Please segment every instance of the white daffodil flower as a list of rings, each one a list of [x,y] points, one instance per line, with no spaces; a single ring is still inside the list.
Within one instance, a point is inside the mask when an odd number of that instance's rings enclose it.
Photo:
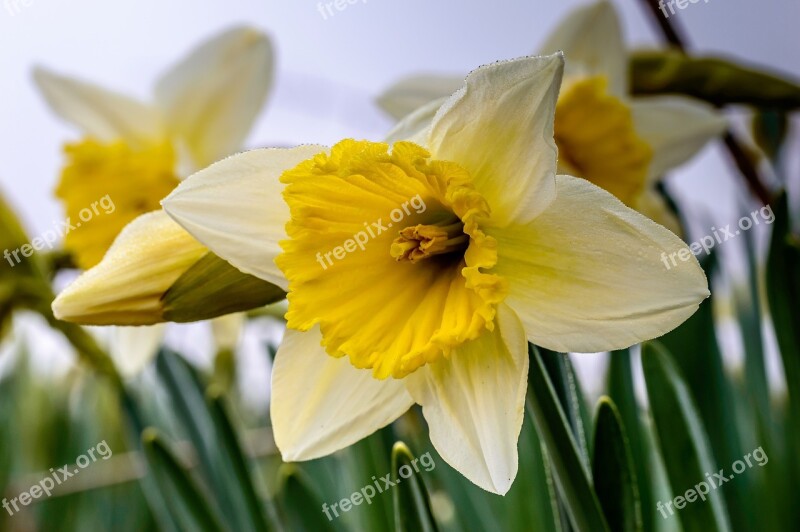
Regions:
[[[329,149],[319,146],[256,150],[232,156],[191,176],[163,201],[164,210],[202,243],[241,270],[277,285],[288,292],[287,332],[277,354],[273,372],[271,414],[276,442],[286,461],[315,459],[346,447],[398,418],[415,403],[421,404],[435,448],[446,461],[482,489],[505,495],[515,478],[518,466],[517,443],[522,424],[528,372],[528,341],[554,350],[590,352],[622,348],[665,334],[689,317],[708,294],[706,276],[694,259],[665,270],[661,254],[689,248],[670,231],[624,205],[612,195],[585,180],[557,174],[557,150],[553,137],[554,114],[564,67],[563,54],[501,62],[479,68],[468,76],[465,85],[443,103],[423,132],[392,145],[347,139]]]
[[[248,27],[236,27],[217,35],[189,53],[156,82],[153,103],[145,103],[89,83],[36,68],[33,77],[53,112],[77,127],[85,135],[81,141],[65,146],[67,161],[56,190],[72,226],[63,242],[81,268],[88,269],[98,265],[123,229],[135,220],[128,234],[145,240],[150,232],[169,232],[168,248],[150,240],[148,250],[159,249],[145,271],[111,267],[112,272],[118,275],[114,296],[126,301],[125,308],[107,319],[129,324],[147,323],[147,313],[159,300],[155,290],[175,280],[182,272],[168,266],[188,265],[206,250],[161,211],[159,202],[187,175],[240,149],[263,105],[272,84],[274,65],[272,45],[266,34]],[[111,351],[121,368],[135,371],[151,358],[163,335],[163,325],[114,332]],[[75,318],[101,308],[105,301],[95,300],[74,306],[71,294],[102,276],[102,269],[68,288],[54,306],[55,316]],[[80,213],[101,201],[102,210],[96,208],[90,219]],[[119,320],[127,310],[128,321]]]

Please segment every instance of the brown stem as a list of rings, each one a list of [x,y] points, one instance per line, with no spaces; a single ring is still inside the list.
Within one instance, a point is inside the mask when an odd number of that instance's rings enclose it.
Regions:
[[[724,142],[733,161],[744,178],[749,190],[764,205],[770,204],[772,195],[762,180],[758,171],[746,151],[735,137],[732,131],[728,130],[724,137]],[[665,40],[676,49],[685,54],[687,50],[687,39],[682,36],[683,31],[678,28],[673,20],[665,16],[660,9],[658,0],[641,0],[650,13],[653,20],[659,28]]]
[[[674,47],[682,52],[686,52],[684,43],[686,40],[682,36],[684,32],[680,28],[674,21],[671,21],[661,12],[658,0],[642,0],[651,14],[652,18],[658,26],[667,42]]]
[[[730,155],[740,172],[745,178],[745,180],[750,190],[765,206],[770,204],[772,200],[772,194],[763,183],[756,168],[753,164],[751,158],[729,130],[725,135],[724,141]]]

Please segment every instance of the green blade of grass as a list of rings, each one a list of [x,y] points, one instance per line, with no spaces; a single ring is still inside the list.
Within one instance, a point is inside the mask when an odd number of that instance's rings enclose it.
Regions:
[[[609,525],[615,531],[637,532],[643,530],[641,509],[637,479],[628,438],[619,413],[612,400],[604,396],[599,403],[596,417],[593,450],[593,476],[598,497]]]
[[[642,358],[648,396],[667,473],[674,496],[682,496],[688,490],[703,483],[708,484],[706,474],[717,470],[699,414],[692,400],[688,387],[665,349],[658,343],[645,343]],[[731,528],[724,500],[719,490],[709,488],[706,501],[696,500],[674,511],[687,532],[712,530],[727,531]],[[664,519],[674,519],[669,502],[665,501],[667,510],[663,509],[659,500],[659,511]]]
[[[539,435],[550,459],[556,483],[560,490],[570,520],[574,527],[581,531],[605,531],[609,529],[576,442],[572,435],[571,427],[559,403],[558,397],[549,378],[540,354],[537,347],[529,343],[529,353],[531,360],[529,374],[529,391],[526,401]]]

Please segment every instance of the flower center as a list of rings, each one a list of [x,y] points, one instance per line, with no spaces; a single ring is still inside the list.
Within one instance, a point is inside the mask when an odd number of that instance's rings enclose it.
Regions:
[[[174,172],[176,157],[170,144],[153,145],[135,149],[122,141],[104,143],[91,139],[86,139],[80,142],[66,145],[64,150],[67,160],[55,193],[62,202],[73,227],[65,234],[65,248],[73,254],[76,262],[81,268],[86,269],[98,264],[118,234],[127,224],[140,215],[160,208],[159,202],[178,185],[179,181]]]
[[[464,225],[457,217],[453,217],[437,224],[409,226],[399,232],[399,237],[395,239],[391,246],[390,253],[397,261],[409,261],[413,263],[436,255],[455,254],[462,256],[468,247],[470,237],[464,233]]]
[[[326,351],[334,357],[348,356],[354,367],[372,369],[376,378],[402,378],[423,365],[448,355],[453,348],[492,329],[496,306],[506,296],[506,281],[489,272],[497,262],[496,240],[482,232],[481,225],[489,217],[489,208],[483,197],[473,188],[470,174],[454,162],[431,160],[429,152],[410,142],[395,143],[390,152],[388,144],[347,140],[282,174],[284,196],[292,216],[286,227],[288,239],[281,242],[283,253],[275,260],[289,281],[287,323],[290,328],[303,331],[319,325]]]
[[[607,93],[607,81],[605,77],[597,76],[576,81],[563,89],[557,103],[555,119],[555,138],[559,151],[559,171],[584,178],[615,195],[628,206],[635,207],[645,188],[648,170],[652,157],[652,148],[637,134],[630,107],[618,98]]]

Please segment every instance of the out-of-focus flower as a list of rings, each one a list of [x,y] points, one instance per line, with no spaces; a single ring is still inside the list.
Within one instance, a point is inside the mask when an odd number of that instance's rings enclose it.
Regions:
[[[164,321],[160,317],[163,313],[161,298],[173,283],[208,251],[205,247],[177,225],[162,211],[156,211],[139,217],[125,228],[111,247],[102,262],[82,275],[59,295],[53,305],[55,317],[78,323],[96,325],[148,325]],[[134,263],[127,262],[123,258],[133,253],[147,259]]]
[[[502,62],[479,68],[467,77],[466,85],[447,100],[415,142],[377,143],[345,139],[329,150],[319,146],[257,150],[227,158],[188,178],[163,203],[166,212],[209,248],[241,270],[288,290],[287,333],[274,361],[271,412],[276,443],[287,461],[321,457],[355,442],[402,415],[415,402],[421,405],[435,446],[445,460],[480,487],[495,493],[507,493],[518,470],[517,441],[522,424],[528,365],[527,340],[558,351],[599,351],[625,347],[665,333],[689,317],[708,294],[706,278],[695,259],[665,271],[660,254],[688,248],[674,234],[624,205],[612,195],[582,179],[558,175],[552,123],[563,69],[562,54]]]
[[[59,319],[86,325],[151,325],[169,321],[197,321],[268,304],[284,297],[284,291],[257,278],[244,274],[217,257],[169,217],[162,209],[141,216],[125,227],[99,264],[84,273],[59,294],[53,304],[54,315]],[[220,346],[229,348],[232,342],[230,333],[226,332]],[[219,331],[230,330],[222,326]]]
[[[693,99],[677,96],[630,97],[628,91],[628,58],[617,16],[611,2],[601,1],[575,10],[551,35],[541,49],[546,53],[562,50],[566,53],[567,64],[555,121],[555,137],[559,152],[559,171],[584,178],[612,193],[627,205],[680,233],[680,226],[655,190],[656,181],[668,170],[688,161],[710,140],[720,135],[726,129],[726,120],[708,105]],[[415,111],[398,126],[405,134],[428,122],[438,103],[424,104],[447,95],[460,79],[438,76],[415,76],[398,82],[379,98],[379,104],[398,119]]]
[[[188,174],[236,151],[245,139],[264,102],[272,82],[273,60],[271,43],[263,33],[250,28],[234,28],[204,43],[162,76],[156,85],[154,104],[146,104],[85,82],[57,75],[41,68],[35,71],[34,78],[48,103],[57,114],[82,130],[84,138],[65,147],[67,159],[56,192],[76,228],[65,235],[65,245],[81,268],[86,269],[98,264],[123,227],[141,214],[159,209],[159,202]],[[107,195],[114,204],[113,212],[99,214],[87,220],[80,217],[80,212]]]
[[[208,251],[162,213],[136,218],[161,208],[159,202],[190,173],[240,149],[264,103],[272,84],[274,60],[271,42],[262,32],[245,26],[229,29],[199,46],[156,81],[154,103],[147,104],[85,82],[37,69],[33,75],[47,102],[57,114],[80,129],[86,137],[65,147],[67,160],[56,191],[74,228],[65,235],[65,246],[82,269],[97,267],[68,288],[54,303],[54,313],[62,319],[90,324],[117,323],[128,325],[150,324],[164,321],[164,292]],[[111,351],[121,368],[140,368],[152,357],[163,335],[162,326],[114,331]],[[119,234],[121,242],[129,241],[119,233],[135,219],[128,233],[148,243],[143,245],[153,258],[134,269],[125,269],[125,251],[112,253],[102,266],[98,265]],[[75,304],[73,294],[81,295],[96,282],[114,285],[117,289]],[[80,213],[104,197],[113,207],[86,219]],[[170,225],[167,243],[147,239],[147,231]]]

